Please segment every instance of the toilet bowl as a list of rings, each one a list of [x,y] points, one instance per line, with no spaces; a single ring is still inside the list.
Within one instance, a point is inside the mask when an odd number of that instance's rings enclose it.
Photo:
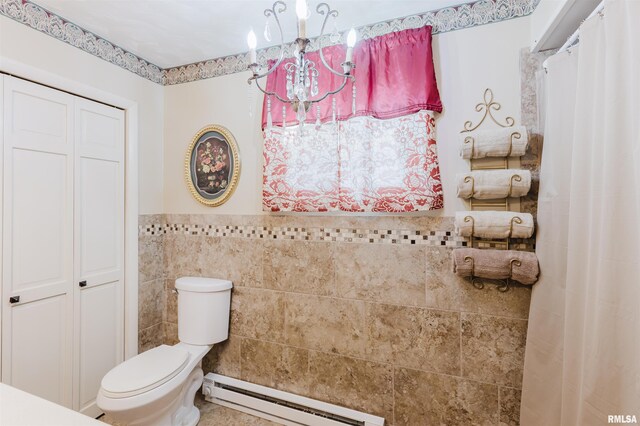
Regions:
[[[103,377],[97,399],[98,406],[115,421],[120,424],[136,426],[150,425],[191,426],[198,424],[200,413],[194,403],[195,394],[202,384],[203,376],[201,365],[202,358],[207,354],[214,344],[228,339],[231,281],[194,277],[184,277],[176,280],[176,289],[178,293],[178,333],[180,342],[173,346],[162,345],[134,357],[117,366]]]

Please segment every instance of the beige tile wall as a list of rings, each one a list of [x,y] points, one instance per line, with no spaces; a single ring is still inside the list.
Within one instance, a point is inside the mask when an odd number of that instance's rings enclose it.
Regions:
[[[148,279],[141,287],[141,326],[141,350],[163,342],[174,344],[177,340],[176,296],[170,291],[176,277],[187,275],[207,276],[231,279],[234,283],[229,341],[215,347],[205,360],[203,369],[383,416],[389,425],[460,424],[517,424],[530,289],[518,286],[503,294],[491,286],[479,291],[467,282],[456,278],[450,271],[450,249],[396,244],[274,240],[168,234],[163,237],[141,236],[141,275]],[[394,226],[398,229],[447,230],[453,226],[450,218],[401,218],[381,217],[341,218],[286,216],[248,216],[231,218],[208,215],[167,215],[164,223],[223,223],[268,226],[282,225],[315,227],[338,226],[370,229]]]
[[[229,340],[215,346],[203,362],[205,371],[215,372],[383,416],[389,425],[518,425],[530,288],[516,287],[503,294],[491,285],[480,291],[450,272],[450,248],[391,244],[272,240],[169,234],[162,236],[140,236],[140,350],[177,341],[176,297],[171,291],[175,277],[191,275],[225,278],[234,281]],[[438,231],[453,229],[451,218],[423,217],[320,217],[296,215],[267,216],[155,215],[141,217],[141,225],[152,223],[312,227]],[[536,215],[537,181],[542,140],[537,119],[535,73],[548,54],[531,55],[525,48],[521,53],[522,87],[522,122],[529,129],[531,149],[521,164],[534,173],[535,181],[531,195],[522,201],[523,209]]]
[[[139,333],[139,353],[159,345],[165,340],[164,324],[165,320],[165,309],[167,294],[165,290],[164,245],[164,235],[147,236],[139,235],[139,290],[138,311]],[[164,215],[140,215],[138,225],[143,226],[150,224],[159,223],[164,220]]]

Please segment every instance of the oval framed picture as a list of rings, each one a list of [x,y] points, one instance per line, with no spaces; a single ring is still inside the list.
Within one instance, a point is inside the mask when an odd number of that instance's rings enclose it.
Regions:
[[[190,191],[196,200],[208,206],[219,206],[228,200],[237,186],[240,172],[240,162],[238,149],[235,139],[229,130],[222,126],[216,125],[209,125],[200,130],[193,138],[186,155],[185,162],[185,177]]]

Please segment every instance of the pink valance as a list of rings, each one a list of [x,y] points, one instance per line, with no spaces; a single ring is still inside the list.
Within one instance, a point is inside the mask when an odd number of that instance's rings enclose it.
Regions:
[[[313,123],[317,118],[317,105],[321,106],[319,117],[322,123],[333,120],[332,98],[336,99],[336,120],[343,121],[355,116],[368,116],[381,119],[394,118],[424,110],[442,112],[442,106],[438,90],[432,56],[432,42],[431,25],[420,28],[399,31],[359,42],[354,49],[354,62],[356,67],[353,73],[356,79],[356,110],[354,115],[352,108],[352,83],[348,82],[346,87],[340,92],[313,106],[307,116],[306,122]],[[321,94],[328,89],[333,90],[341,85],[342,79],[324,68],[318,52],[311,52],[306,56],[315,63],[320,73],[318,81]],[[267,77],[266,89],[276,93],[286,99],[286,72],[283,65],[294,60],[288,58],[274,72]],[[327,63],[335,69],[341,71],[346,49],[343,44],[324,48],[324,55]],[[283,126],[283,103],[279,102],[275,97],[271,97],[271,112],[273,126]],[[296,115],[290,105],[286,105],[286,123],[290,125],[297,123]],[[263,103],[262,125],[265,129],[267,121],[267,96]]]

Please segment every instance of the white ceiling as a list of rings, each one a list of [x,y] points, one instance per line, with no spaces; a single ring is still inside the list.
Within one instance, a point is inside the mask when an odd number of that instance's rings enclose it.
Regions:
[[[37,4],[52,12],[162,68],[168,68],[247,51],[246,36],[252,27],[258,36],[258,49],[277,43],[267,43],[263,37],[265,22],[264,9],[271,8],[274,0],[32,0]],[[340,12],[337,23],[339,31],[345,30],[352,26],[356,27],[464,3],[464,0],[328,0],[329,5]],[[296,35],[295,10],[295,0],[285,0],[288,9],[282,17],[285,41],[293,41]],[[321,17],[314,12],[319,0],[308,0],[312,14],[308,25],[309,37],[319,36]],[[277,33],[273,25],[272,32],[275,41]]]

